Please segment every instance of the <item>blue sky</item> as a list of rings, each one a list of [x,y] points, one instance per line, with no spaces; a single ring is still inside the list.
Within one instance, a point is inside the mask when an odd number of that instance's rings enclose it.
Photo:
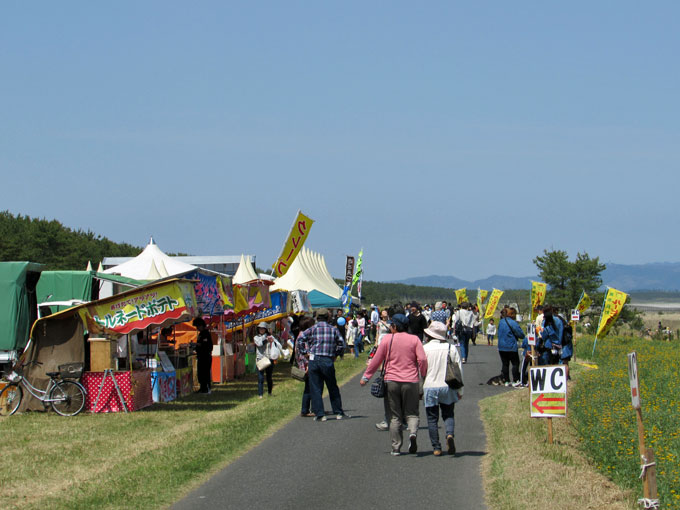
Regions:
[[[565,249],[572,259],[580,251],[621,265],[680,260],[677,207],[680,154],[678,49],[680,4],[676,2],[365,2],[2,2],[0,14],[0,210],[59,221],[70,228],[90,230],[116,241],[144,246],[152,234],[163,251],[206,255],[254,253],[261,268],[273,264],[298,208],[315,220],[307,246],[325,255],[331,275],[343,277],[345,255],[364,249],[365,279],[381,281],[439,273],[471,280],[497,274],[524,276],[536,273],[532,259],[547,249]]]

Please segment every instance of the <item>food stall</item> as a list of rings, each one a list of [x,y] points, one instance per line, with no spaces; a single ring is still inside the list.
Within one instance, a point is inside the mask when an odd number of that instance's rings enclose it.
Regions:
[[[163,363],[159,363],[158,343],[151,349],[149,331],[151,327],[163,328],[174,324],[190,320],[198,314],[193,283],[187,280],[171,279],[158,282],[78,307],[78,312],[90,336],[90,367],[83,375],[82,382],[88,391],[86,408],[92,412],[114,412],[122,410],[136,410],[153,404],[152,381],[166,388],[161,400],[175,398],[176,372],[167,355],[163,357]],[[146,341],[146,349],[133,350],[131,336],[139,333],[138,338]],[[114,356],[120,347],[126,352],[125,370],[120,369],[120,358]],[[101,359],[91,355],[104,350],[103,361],[93,366],[92,361]],[[124,334],[127,342],[127,350],[119,341]]]

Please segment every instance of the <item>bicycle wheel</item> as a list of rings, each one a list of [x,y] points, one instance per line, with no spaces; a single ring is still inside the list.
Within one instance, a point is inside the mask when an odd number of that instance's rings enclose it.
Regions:
[[[6,416],[13,415],[17,410],[21,404],[23,393],[21,387],[11,384],[4,387],[0,393],[0,416]]]
[[[57,382],[50,392],[49,399],[52,400],[51,405],[55,412],[63,416],[74,416],[81,412],[85,405],[85,390],[79,383],[69,380]]]

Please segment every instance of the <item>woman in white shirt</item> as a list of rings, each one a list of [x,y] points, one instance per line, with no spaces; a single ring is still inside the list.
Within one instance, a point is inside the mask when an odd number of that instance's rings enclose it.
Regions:
[[[256,362],[266,357],[270,359],[271,363],[263,370],[257,370],[258,380],[258,392],[259,398],[263,398],[264,388],[264,383],[266,378],[268,396],[272,394],[273,382],[273,363],[280,355],[282,347],[276,338],[269,333],[270,329],[269,325],[265,323],[259,323],[257,326],[257,333],[254,337],[254,341],[256,348]]]
[[[424,332],[431,340],[425,344],[424,349],[427,357],[428,367],[423,387],[424,393],[423,397],[428,423],[429,434],[435,456],[440,456],[442,452],[438,429],[439,413],[441,408],[441,416],[445,426],[447,450],[450,455],[455,454],[454,429],[454,410],[455,404],[463,395],[463,387],[456,390],[449,387],[445,380],[448,359],[457,364],[462,378],[462,365],[460,356],[456,347],[449,344],[446,339],[446,327],[443,323],[435,321]]]

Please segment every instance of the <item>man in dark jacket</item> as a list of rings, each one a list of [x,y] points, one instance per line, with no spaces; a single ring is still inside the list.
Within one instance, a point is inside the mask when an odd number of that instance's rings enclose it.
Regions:
[[[427,327],[427,321],[425,317],[421,312],[420,305],[415,301],[410,304],[410,313],[408,316],[409,325],[408,329],[408,333],[418,336],[421,342],[423,341],[424,331]]]

